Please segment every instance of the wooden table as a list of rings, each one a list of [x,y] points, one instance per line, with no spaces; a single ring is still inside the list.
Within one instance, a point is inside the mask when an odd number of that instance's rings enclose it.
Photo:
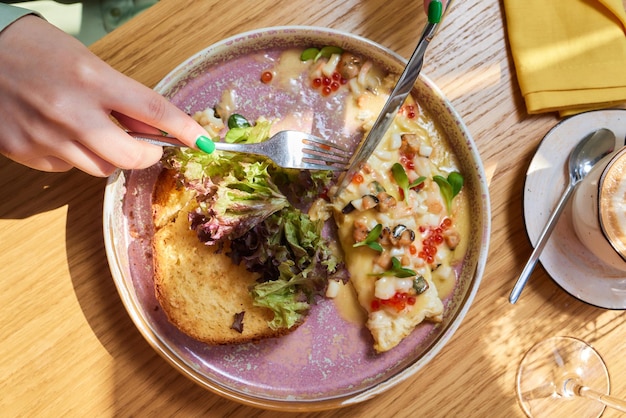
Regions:
[[[206,391],[177,372],[144,341],[124,309],[109,272],[104,250],[101,217],[105,181],[74,171],[60,174],[38,173],[0,157],[0,275],[2,282],[0,297],[0,416],[202,416],[259,417],[292,416],[239,405]],[[523,355],[535,342],[552,335],[571,335],[588,341],[603,354],[613,377],[612,394],[626,399],[626,358],[623,354],[626,317],[620,312],[591,307],[562,291],[539,265],[518,304],[510,305],[506,297],[531,251],[523,220],[522,198],[525,173],[540,139],[558,120],[555,115],[528,116],[526,112],[513,69],[506,38],[505,17],[501,2],[494,0],[456,1],[428,52],[424,71],[443,91],[466,122],[479,148],[489,180],[493,221],[489,260],[480,290],[461,327],[438,356],[412,378],[371,401],[341,410],[303,415],[320,417],[343,416],[504,417],[523,416],[514,393],[516,368]],[[407,58],[413,50],[424,21],[421,1],[389,0],[308,0],[237,2],[220,1],[164,0],[92,46],[92,50],[115,68],[151,87],[185,58],[223,38],[251,29],[282,25],[314,25],[352,32],[391,48]],[[608,409],[604,416],[618,416]]]

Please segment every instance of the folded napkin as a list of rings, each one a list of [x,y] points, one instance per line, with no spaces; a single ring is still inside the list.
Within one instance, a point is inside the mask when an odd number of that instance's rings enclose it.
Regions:
[[[588,110],[613,106],[626,101],[626,13],[621,0],[504,0],[508,37],[520,88],[529,114],[553,111],[559,111],[562,116]]]

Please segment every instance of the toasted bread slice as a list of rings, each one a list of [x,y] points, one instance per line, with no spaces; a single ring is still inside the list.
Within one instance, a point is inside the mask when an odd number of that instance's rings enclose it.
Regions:
[[[267,324],[273,317],[272,311],[266,308],[254,306],[248,289],[256,282],[258,275],[234,264],[224,251],[218,253],[215,246],[208,246],[200,242],[195,232],[189,229],[188,213],[196,208],[193,192],[176,186],[173,172],[164,169],[157,181],[153,196],[153,210],[155,229],[153,248],[155,294],[170,321],[183,332],[197,340],[213,345],[249,342],[285,334],[297,328],[273,330]],[[241,333],[232,328],[236,314],[243,312],[243,329]]]

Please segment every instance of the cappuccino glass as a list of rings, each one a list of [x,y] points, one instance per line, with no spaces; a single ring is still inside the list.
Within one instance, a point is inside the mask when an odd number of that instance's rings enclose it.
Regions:
[[[626,272],[626,146],[609,155],[596,164],[585,178],[579,184],[574,194],[572,205],[572,222],[576,234],[584,246],[598,258],[608,265]]]

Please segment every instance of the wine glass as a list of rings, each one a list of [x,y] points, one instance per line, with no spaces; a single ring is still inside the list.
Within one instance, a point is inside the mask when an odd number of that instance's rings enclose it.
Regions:
[[[600,417],[607,406],[626,413],[626,401],[609,396],[610,382],[607,368],[601,356],[588,344],[577,338],[560,336],[546,339],[533,346],[526,354],[522,360],[517,373],[516,390],[519,403],[528,417],[536,418],[560,416],[583,417]]]

